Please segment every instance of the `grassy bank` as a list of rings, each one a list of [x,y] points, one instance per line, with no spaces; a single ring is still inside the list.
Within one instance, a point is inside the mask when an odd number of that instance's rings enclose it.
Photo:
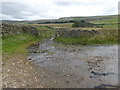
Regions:
[[[25,48],[36,41],[39,40],[39,39],[29,34],[18,34],[14,35],[9,35],[2,38],[2,51],[3,55],[5,53],[13,54],[11,53],[22,53],[26,52],[26,49]]]
[[[27,47],[40,39],[41,38],[37,38],[29,34],[18,34],[14,35],[10,35],[5,37],[4,36],[2,41],[3,49],[2,47],[3,52],[2,59],[2,77],[3,75],[2,82],[2,87],[5,88],[37,88],[35,87],[41,88],[43,87],[41,83],[40,84],[40,80],[41,78],[39,77],[36,69],[37,69],[34,65],[29,62],[28,61],[26,55],[27,55],[26,52],[27,52],[26,47]]]
[[[69,38],[57,37],[53,40],[55,41],[68,44],[84,44],[82,45],[91,44],[117,44],[118,42],[118,33],[117,29],[102,29],[97,31],[101,32],[100,33],[100,34],[93,36],[85,36],[74,38]]]

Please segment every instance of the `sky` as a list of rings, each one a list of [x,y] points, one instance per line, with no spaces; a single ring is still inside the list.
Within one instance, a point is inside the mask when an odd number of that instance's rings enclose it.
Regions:
[[[107,15],[111,15],[118,14],[118,4],[119,0],[4,0],[0,1],[0,7],[2,7],[2,9],[0,11],[0,19],[5,20],[20,20],[18,21],[25,20],[32,20],[49,19],[57,19],[61,17],[79,16],[96,16]]]

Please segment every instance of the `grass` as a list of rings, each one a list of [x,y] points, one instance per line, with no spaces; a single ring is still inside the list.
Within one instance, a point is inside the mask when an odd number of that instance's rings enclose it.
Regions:
[[[103,28],[118,28],[118,24],[105,24],[107,25],[103,25]]]
[[[3,55],[5,53],[13,54],[11,53],[23,53],[27,52],[25,48],[36,41],[40,40],[39,39],[29,34],[17,34],[15,35],[9,35],[2,38],[2,51]]]
[[[118,23],[118,18],[117,17],[115,18],[107,19],[95,21],[90,22],[93,23],[91,22],[98,24],[109,24]]]
[[[40,34],[41,39],[50,38],[54,36],[55,34],[55,30],[42,30],[41,29]]]
[[[31,24],[34,26],[44,26],[42,27],[46,26],[57,27],[71,27],[73,23],[62,23],[60,24]]]
[[[0,56],[2,56],[2,35],[0,35]]]
[[[52,30],[52,29],[45,27],[38,27],[38,30]]]
[[[117,17],[115,18],[107,19],[95,21],[90,22],[92,23],[99,24],[104,24],[103,27],[104,28],[118,28],[118,18]]]
[[[118,33],[117,29],[103,29],[99,30],[100,34],[93,36],[86,36],[74,38],[66,38],[60,37],[60,36],[55,38],[54,41],[55,41],[67,44],[81,44],[85,45],[94,44],[117,44],[118,42]]]
[[[75,29],[90,29],[88,28],[76,27],[72,27],[72,24],[74,23],[63,23],[65,24],[61,23],[63,24],[40,24],[37,26],[41,26],[43,27],[38,27],[40,31],[41,30],[48,30],[50,29],[43,26],[45,25],[46,26],[50,26],[56,28],[62,28]],[[104,23],[101,21],[97,22],[99,21],[94,21],[95,24],[104,24],[103,27],[104,28],[118,28],[118,24],[116,23],[108,23],[108,25],[106,21],[106,24],[105,24],[105,22]],[[94,29],[93,27],[92,29]],[[98,27],[97,29],[99,29]],[[92,21],[92,23],[93,23],[93,22]]]

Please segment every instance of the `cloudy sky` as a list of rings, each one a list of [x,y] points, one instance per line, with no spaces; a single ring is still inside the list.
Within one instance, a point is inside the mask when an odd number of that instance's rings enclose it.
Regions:
[[[106,15],[110,15],[117,14],[118,12],[118,4],[119,0],[2,0],[4,1],[0,2],[0,6],[2,7],[2,11],[0,13],[0,19],[5,20],[30,20],[47,19],[56,19],[62,17],[79,16],[93,16]]]

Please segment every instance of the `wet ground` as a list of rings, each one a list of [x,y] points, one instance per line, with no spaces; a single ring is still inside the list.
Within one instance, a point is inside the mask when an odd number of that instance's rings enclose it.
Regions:
[[[116,87],[118,84],[118,46],[116,45],[107,45],[99,46],[101,45],[92,46],[72,45],[64,45],[57,43],[53,42],[53,40],[51,39],[47,39],[36,43],[28,48],[29,53],[28,60],[33,63],[36,67],[38,67],[39,76],[40,76],[41,80],[40,82],[48,87],[57,88],[97,88],[112,87]]]

